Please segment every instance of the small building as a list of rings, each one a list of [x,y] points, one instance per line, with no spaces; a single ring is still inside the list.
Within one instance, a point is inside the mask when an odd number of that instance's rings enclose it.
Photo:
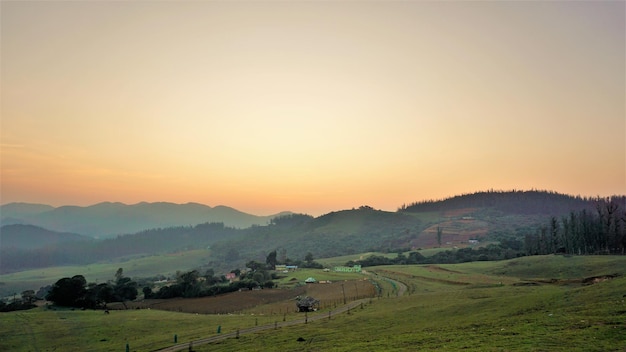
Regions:
[[[468,241],[470,245],[475,245],[479,243],[479,241],[475,239],[469,239]]]
[[[315,278],[311,277],[310,277],[306,279],[305,282],[305,283],[309,284],[310,283],[315,283],[318,281]]]
[[[298,269],[298,266],[292,265],[278,264],[276,265],[275,266],[275,270],[278,271],[282,272],[295,271]]]
[[[334,267],[334,271],[337,272],[355,272],[360,273],[362,270],[361,265],[353,265],[352,267],[342,266],[338,266]]]

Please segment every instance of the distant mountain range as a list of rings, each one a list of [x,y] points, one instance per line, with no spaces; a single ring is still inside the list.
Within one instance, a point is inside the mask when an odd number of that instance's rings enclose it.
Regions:
[[[586,211],[590,214],[597,214],[598,199],[582,198],[545,191],[487,191],[453,197],[436,201],[424,201],[403,206],[394,212],[383,211],[364,206],[355,209],[335,211],[318,217],[287,212],[265,217],[250,215],[225,206],[209,207],[201,204],[143,203],[128,205],[117,203],[102,203],[87,207],[66,206],[57,208],[39,204],[12,203],[1,207],[2,223],[0,230],[0,274],[28,269],[62,265],[80,265],[135,256],[146,256],[197,249],[209,249],[210,255],[207,264],[214,269],[227,270],[244,265],[247,260],[263,261],[268,252],[277,250],[290,258],[301,259],[309,252],[317,258],[331,257],[364,252],[402,252],[413,249],[439,247],[454,248],[467,246],[470,240],[491,241],[513,240],[523,244],[524,237],[546,227],[553,216],[559,221],[573,212]],[[622,214],[626,208],[626,196],[616,196],[611,199],[618,206],[616,214]]]
[[[268,216],[259,216],[248,214],[226,206],[220,206],[212,207],[196,203],[179,204],[162,202],[154,203],[148,203],[144,202],[132,205],[117,203],[105,202],[86,207],[70,206],[53,207],[48,205],[24,203],[11,203],[0,206],[1,225],[32,225],[58,232],[63,232],[84,235],[96,238],[108,238],[123,234],[129,234],[148,229],[164,228],[218,222],[230,227],[239,228],[245,228],[255,225],[267,225],[274,217],[290,214],[286,212]]]

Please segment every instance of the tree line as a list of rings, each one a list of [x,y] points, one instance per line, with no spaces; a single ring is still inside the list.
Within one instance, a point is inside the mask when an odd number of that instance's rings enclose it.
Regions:
[[[225,275],[215,275],[214,269],[208,269],[202,274],[196,269],[185,272],[177,272],[175,281],[154,290],[154,283],[147,283],[142,289],[143,297],[147,299],[165,299],[179,297],[187,298],[212,296],[242,290],[248,290],[268,288],[273,288],[277,285],[273,281],[279,278],[279,274],[274,271],[277,264],[298,265],[310,268],[322,268],[321,264],[315,262],[312,254],[308,253],[303,261],[286,258],[280,262],[276,249],[268,254],[264,263],[252,260],[247,262],[245,270],[235,269],[230,272],[237,280],[228,280]],[[106,303],[121,302],[126,306],[125,302],[135,300],[138,295],[138,283],[124,276],[122,267],[115,273],[115,280],[99,284],[87,282],[83,275],[77,275],[60,279],[51,286],[44,290],[48,293],[41,294],[48,300],[60,306],[91,309],[106,308]]]
[[[565,214],[573,210],[576,211],[588,208],[593,204],[595,199],[578,196],[573,196],[561,194],[556,192],[540,190],[532,190],[526,191],[516,190],[506,191],[491,190],[460,195],[449,198],[440,200],[430,200],[405,204],[398,208],[398,212],[422,212],[443,211],[452,209],[467,208],[495,208],[504,213],[527,214]]]
[[[350,266],[358,264],[364,267],[386,265],[404,265],[427,264],[451,264],[478,261],[490,261],[511,259],[525,255],[523,248],[523,244],[519,241],[511,239],[497,244],[490,244],[484,247],[474,248],[469,247],[453,250],[447,250],[439,252],[431,256],[427,257],[416,251],[410,252],[406,255],[402,252],[397,253],[397,257],[390,257],[378,255],[373,255],[363,259],[354,261],[348,261],[345,265]]]
[[[559,253],[583,255],[588,254],[615,254],[624,255],[626,251],[626,196],[596,199],[594,211],[584,209],[577,212],[570,212],[569,216],[564,216],[559,219],[555,217],[551,218],[549,224],[543,226],[534,233],[525,235],[525,242],[526,254],[530,255]]]
[[[235,276],[237,280],[229,280],[223,275],[218,277],[214,275],[213,269],[208,269],[203,276],[196,270],[177,274],[176,283],[162,287],[154,293],[150,287],[144,287],[144,297],[149,298],[165,298],[183,297],[187,298],[212,296],[242,290],[265,289],[274,288],[276,285],[274,281],[280,278],[280,273],[275,272],[276,264],[293,265],[304,268],[323,268],[323,266],[315,261],[313,256],[310,252],[305,256],[304,261],[291,259],[286,257],[286,250],[271,251],[266,257],[264,262],[250,260],[245,265],[245,270],[235,269],[229,272]]]
[[[137,283],[129,278],[123,275],[123,269],[119,268],[115,275],[115,279],[108,282],[99,284],[95,283],[88,283],[83,275],[76,275],[72,277],[61,278],[50,287],[45,297],[48,300],[59,306],[94,309],[99,308],[106,308],[106,303],[117,302],[121,302],[125,305],[125,301],[130,301],[136,299],[138,294],[137,289]]]

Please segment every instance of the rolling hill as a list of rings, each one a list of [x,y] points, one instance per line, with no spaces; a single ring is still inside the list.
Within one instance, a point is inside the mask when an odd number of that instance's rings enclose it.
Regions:
[[[280,215],[288,214],[287,212],[269,216],[259,216],[248,214],[226,206],[211,207],[196,203],[178,204],[162,202],[156,203],[148,203],[144,202],[132,205],[120,203],[105,202],[86,207],[74,206],[64,206],[56,208],[47,205],[20,203],[9,203],[0,207],[1,221],[2,225],[13,224],[27,224],[42,227],[52,231],[76,233],[98,238],[109,238],[121,234],[128,234],[150,229],[192,225],[209,222],[220,222],[230,227],[245,228],[255,225],[266,225],[273,218]]]
[[[2,271],[7,272],[59,265],[81,265],[112,259],[139,255],[143,256],[195,249],[211,249],[210,260],[204,264],[217,270],[227,270],[243,266],[249,259],[264,262],[267,254],[275,249],[283,257],[300,260],[309,252],[317,259],[373,251],[391,253],[421,248],[441,247],[450,249],[468,247],[470,239],[497,242],[507,239],[522,240],[526,234],[536,234],[538,229],[545,226],[552,216],[559,218],[581,209],[594,210],[595,200],[541,191],[525,191],[496,192],[490,191],[454,197],[446,200],[424,202],[402,207],[396,212],[383,211],[364,206],[355,209],[335,211],[318,217],[291,213],[273,217],[257,217],[225,207],[212,208],[198,204],[142,203],[130,206],[118,203],[103,203],[89,207],[61,207],[39,213],[35,211],[19,212],[14,204],[3,206],[3,215],[18,216],[59,228],[79,228],[96,230],[101,225],[110,234],[114,226],[123,226],[127,229],[148,226],[134,232],[93,242],[76,241],[52,248],[47,248],[45,254],[38,249],[7,252],[4,245],[0,243]],[[266,221],[263,225],[240,228],[226,225],[225,217],[233,214],[249,221]],[[622,213],[625,208],[624,197],[617,197]],[[216,214],[223,214],[219,223],[210,223]],[[177,221],[186,225],[166,225]],[[198,221],[198,225],[191,226],[192,221]]]
[[[93,238],[81,235],[70,233],[63,233],[52,231],[36,226],[31,225],[13,224],[0,227],[0,243],[3,249],[9,248],[16,249],[33,249],[42,248],[48,246],[56,246],[75,241],[83,241],[92,242]]]

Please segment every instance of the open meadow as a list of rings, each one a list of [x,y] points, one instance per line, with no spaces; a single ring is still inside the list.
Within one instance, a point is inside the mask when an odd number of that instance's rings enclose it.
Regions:
[[[182,270],[199,266],[206,262],[211,252],[207,250],[192,250],[183,252],[145,256],[145,257],[128,258],[124,260],[116,260],[85,265],[63,266],[34,269],[0,275],[0,297],[7,296],[29,289],[36,290],[40,287],[54,284],[59,279],[65,277],[71,277],[75,275],[83,275],[88,282],[105,282],[113,279],[118,268],[123,268],[125,275],[129,277],[148,277],[157,275],[174,276],[177,269]]]
[[[361,304],[342,314],[334,314],[341,301],[309,314],[310,322],[303,324],[304,313],[297,313],[287,308],[294,305],[293,297],[286,295],[286,301],[270,302],[229,314],[199,314],[153,309],[135,309],[110,312],[39,308],[27,311],[0,314],[0,351],[123,351],[128,343],[130,351],[152,351],[177,345],[173,350],[187,350],[190,342],[195,351],[430,351],[626,351],[626,256],[558,256],[550,255],[520,258],[495,262],[478,262],[449,265],[410,265],[367,268],[368,274],[352,274],[343,281],[335,279],[333,284],[312,284],[304,286],[308,294],[321,296],[325,292],[342,300],[345,289],[347,302],[363,295],[368,285],[382,287],[382,294],[361,300]],[[405,294],[399,297],[392,293],[400,284],[407,287]],[[198,340],[215,336],[215,342],[200,344]],[[270,290],[239,292],[252,295]],[[248,332],[256,327],[265,327],[264,331]],[[294,293],[303,286],[284,289]],[[238,330],[243,331],[238,338],[231,334]]]

